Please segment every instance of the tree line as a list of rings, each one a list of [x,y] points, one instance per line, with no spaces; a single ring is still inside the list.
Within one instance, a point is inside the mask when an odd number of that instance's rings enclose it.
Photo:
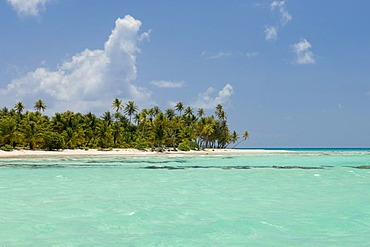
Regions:
[[[0,149],[9,150],[16,148],[27,149],[44,149],[48,150],[63,149],[85,149],[94,148],[98,149],[127,148],[145,149],[152,148],[165,148],[185,150],[211,148],[225,148],[232,144],[237,145],[250,136],[247,130],[240,136],[234,131],[230,131],[228,126],[226,112],[221,104],[217,105],[213,115],[206,116],[203,108],[195,110],[189,106],[185,106],[183,102],[178,102],[174,108],[169,108],[163,111],[157,106],[139,111],[139,107],[132,100],[124,104],[121,99],[115,98],[112,103],[112,112],[108,110],[99,117],[91,112],[85,114],[72,112],[68,110],[61,113],[56,113],[51,117],[44,114],[46,103],[40,99],[35,102],[34,107],[35,111],[26,111],[23,103],[18,101],[12,109],[5,107],[0,110]]]

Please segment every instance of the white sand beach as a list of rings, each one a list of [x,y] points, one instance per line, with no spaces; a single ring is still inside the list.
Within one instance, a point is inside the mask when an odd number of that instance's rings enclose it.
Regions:
[[[55,151],[31,150],[15,150],[7,152],[0,150],[0,158],[23,158],[42,157],[65,156],[104,156],[119,155],[136,157],[159,156],[173,156],[180,155],[178,156],[191,155],[226,155],[230,156],[241,155],[249,155],[265,153],[274,153],[289,152],[282,150],[274,150],[252,149],[208,149],[200,151],[169,151],[157,152],[148,150],[126,149],[114,149],[106,151],[103,151],[95,149],[84,150],[78,149],[71,150],[66,148],[65,150]]]

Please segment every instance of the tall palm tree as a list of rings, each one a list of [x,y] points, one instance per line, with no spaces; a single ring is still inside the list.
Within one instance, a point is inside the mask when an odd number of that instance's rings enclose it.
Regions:
[[[18,115],[22,115],[21,114],[25,108],[22,102],[20,100],[19,102],[15,104],[14,108],[16,111]]]
[[[36,101],[34,106],[35,110],[39,112],[44,111],[45,111],[46,107],[45,102],[40,99]]]
[[[153,111],[155,118],[160,112],[161,114],[161,109],[157,106],[155,106],[151,109],[153,109]]]
[[[167,123],[168,122],[166,117],[165,116],[161,111],[155,118],[154,123],[154,131],[156,143],[157,147],[161,147],[162,145],[163,140],[165,136],[165,132]]]
[[[112,105],[113,109],[117,112],[116,113],[123,109],[122,100],[120,100],[117,98],[116,97],[113,101]]]
[[[223,111],[223,106],[220,104],[219,103],[216,107],[216,109],[215,113],[219,120],[223,121],[226,120],[226,114],[224,110]]]
[[[232,135],[231,136],[231,142],[234,143],[239,139],[239,136],[236,131],[233,131]]]
[[[147,114],[149,118],[149,121],[152,122],[153,122],[153,120],[155,116],[154,110],[155,109],[151,108],[149,110],[148,108]]]
[[[167,110],[166,108],[165,114],[169,120],[172,120],[175,115],[175,113],[174,109],[170,108],[168,108]]]
[[[124,110],[125,114],[129,116],[129,119],[131,123],[131,119],[134,114],[138,111],[138,106],[132,101],[128,101],[128,103],[126,105]]]
[[[215,131],[214,126],[213,124],[206,124],[203,128],[203,132],[205,139],[205,147],[209,147],[211,146],[210,143],[211,137]]]
[[[46,118],[39,113],[29,112],[23,121],[22,126],[22,131],[24,135],[24,141],[26,145],[28,145],[31,150],[40,147],[40,143],[42,142],[42,134],[45,130],[47,128],[48,122],[47,118]]]
[[[112,122],[112,115],[108,110],[106,113],[105,111],[102,117],[102,119],[105,120],[103,121],[107,123],[107,126],[110,126]]]
[[[187,107],[186,108],[184,112],[184,116],[190,117],[193,116],[193,109],[189,106]]]
[[[205,114],[204,109],[203,108],[199,108],[197,112],[197,116],[200,118],[202,118]]]
[[[134,117],[134,121],[138,127],[139,123],[140,125],[141,115],[140,113],[135,113],[133,119]]]
[[[249,132],[248,131],[244,131],[243,134],[243,139],[245,140],[249,138]]]
[[[240,144],[242,142],[248,139],[249,137],[249,132],[248,131],[244,131],[242,136],[242,140],[240,140],[237,144],[232,147],[233,148],[234,148]]]
[[[16,123],[14,119],[10,117],[5,117],[0,119],[0,145],[10,144],[14,141],[16,129]]]
[[[178,102],[175,106],[176,111],[178,111],[180,115],[180,117],[183,110],[184,110],[184,106],[183,102]]]
[[[186,126],[190,126],[194,124],[196,119],[195,115],[194,117],[193,109],[189,106],[185,108],[184,113],[182,118],[184,119],[185,123]]]

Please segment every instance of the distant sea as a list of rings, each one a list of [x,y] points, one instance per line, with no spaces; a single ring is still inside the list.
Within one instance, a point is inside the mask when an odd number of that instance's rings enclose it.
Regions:
[[[130,158],[123,156],[39,158],[27,159],[0,159],[0,246],[285,246],[370,246],[370,168],[370,148],[311,149],[277,148],[293,152],[279,153],[258,153],[239,156],[205,156]]]
[[[370,151],[370,148],[363,148],[365,147],[359,148],[355,148],[351,147],[351,148],[346,147],[336,148],[297,148],[282,147],[278,148],[236,148],[236,149],[255,150],[273,150],[271,151],[280,150],[293,151],[300,152],[298,151],[305,152],[326,152],[324,151],[333,152],[362,152]]]

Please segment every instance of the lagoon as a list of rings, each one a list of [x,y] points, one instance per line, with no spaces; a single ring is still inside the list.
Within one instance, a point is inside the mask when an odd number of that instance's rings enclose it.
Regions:
[[[322,150],[292,150],[280,153],[271,152],[240,155],[214,155],[135,157],[127,157],[123,155],[19,158],[0,159],[0,246],[7,246],[290,246],[370,246],[370,168],[370,150]]]

